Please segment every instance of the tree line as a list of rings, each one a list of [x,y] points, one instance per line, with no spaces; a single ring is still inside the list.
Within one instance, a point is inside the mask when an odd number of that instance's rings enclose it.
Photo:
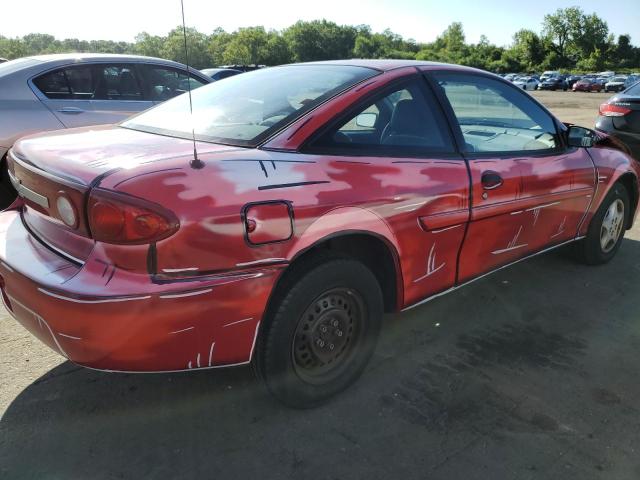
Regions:
[[[515,33],[511,45],[503,47],[493,44],[483,35],[477,43],[467,43],[462,24],[455,21],[431,43],[419,43],[412,39],[406,39],[388,29],[383,32],[375,32],[367,25],[350,26],[337,24],[328,20],[300,21],[283,30],[268,30],[261,26],[241,28],[231,33],[219,28],[207,34],[190,27],[186,29],[189,64],[197,69],[222,65],[276,65],[285,63],[350,58],[394,58],[439,61],[466,65],[496,72],[529,72],[554,69],[577,71],[598,71],[608,69],[622,71],[640,68],[640,48],[633,45],[629,34],[616,36],[609,32],[608,24],[594,13],[586,14],[580,7],[569,7],[545,16],[539,33],[524,28]],[[39,54],[73,52],[124,53],[146,55],[170,59],[185,63],[186,59],[182,26],[178,26],[163,37],[143,32],[137,35],[134,42],[119,42],[104,40],[55,39],[52,35],[35,33],[15,38],[0,37],[0,56],[10,59]]]

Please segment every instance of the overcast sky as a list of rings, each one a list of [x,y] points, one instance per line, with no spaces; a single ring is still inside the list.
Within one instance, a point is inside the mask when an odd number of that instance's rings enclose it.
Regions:
[[[633,43],[640,46],[640,0],[617,0],[613,2],[598,0],[563,1],[557,0],[383,0],[364,2],[344,0],[185,0],[185,11],[188,25],[208,34],[219,26],[230,32],[240,27],[262,25],[268,28],[281,29],[300,20],[327,19],[340,24],[369,24],[376,32],[389,28],[407,38],[413,38],[421,42],[431,41],[453,21],[463,22],[468,41],[477,42],[481,34],[485,34],[492,42],[501,45],[509,44],[515,31],[525,27],[539,32],[544,15],[562,7],[578,5],[588,13],[595,12],[608,23],[611,32],[617,35],[625,33],[631,34]],[[35,32],[52,34],[59,38],[102,39],[132,41],[135,35],[142,31],[163,35],[181,22],[180,0],[85,0],[81,2],[53,2],[49,0],[2,0],[0,35],[13,37]]]

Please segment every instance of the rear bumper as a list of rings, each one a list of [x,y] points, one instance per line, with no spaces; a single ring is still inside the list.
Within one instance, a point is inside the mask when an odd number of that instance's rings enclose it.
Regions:
[[[0,284],[2,299],[11,315],[41,341],[70,360],[80,365],[103,370],[142,372],[171,371],[234,365],[248,363],[251,359],[260,323],[269,295],[280,272],[275,268],[212,276],[159,284],[148,275],[125,272],[100,257],[99,247],[95,249],[84,265],[74,264],[45,247],[24,227],[20,214],[16,209],[0,213]]]

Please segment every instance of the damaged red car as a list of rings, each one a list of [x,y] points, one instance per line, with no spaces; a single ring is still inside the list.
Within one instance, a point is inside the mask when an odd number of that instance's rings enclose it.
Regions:
[[[348,386],[362,373],[375,348],[383,313],[408,309],[525,258],[569,243],[588,265],[610,261],[637,215],[640,167],[636,161],[590,130],[562,124],[533,98],[497,76],[469,68],[426,62],[392,61],[342,61],[283,66],[247,73],[197,89],[191,97],[181,96],[115,126],[94,127],[28,137],[17,142],[7,157],[11,180],[20,197],[0,218],[0,287],[7,310],[42,342],[77,364],[101,370],[139,372],[195,370],[255,363],[269,390],[287,404],[299,407],[315,406]]]

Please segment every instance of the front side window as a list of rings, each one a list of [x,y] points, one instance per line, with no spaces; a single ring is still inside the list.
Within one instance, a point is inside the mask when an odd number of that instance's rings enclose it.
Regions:
[[[192,92],[192,115],[190,109],[189,95],[179,96],[122,123],[121,127],[189,139],[193,134],[198,140],[242,146],[255,145],[275,131],[291,122],[323,101],[359,82],[375,75],[379,72],[370,68],[332,65],[295,65],[262,69],[230,77],[224,81],[211,83]]]
[[[131,65],[118,65],[109,64],[105,65],[98,65],[94,67],[96,79],[96,84],[93,99],[99,100],[138,101],[143,100],[143,96],[140,82],[135,68]]]
[[[194,77],[188,77],[186,72],[171,68],[156,66],[147,66],[147,86],[149,99],[153,101],[165,101],[187,92],[190,88],[193,90],[205,84],[204,82]]]
[[[517,152],[555,149],[560,146],[553,118],[525,94],[500,81],[482,76],[454,73],[435,73],[434,78],[450,103],[463,135],[467,152]]]
[[[361,108],[358,112],[331,129],[311,144],[311,149],[332,150],[353,150],[361,154],[382,154],[390,156],[409,154],[418,155],[422,153],[450,153],[455,150],[445,123],[435,101],[417,81],[406,86],[400,87],[390,92],[385,93]]]

